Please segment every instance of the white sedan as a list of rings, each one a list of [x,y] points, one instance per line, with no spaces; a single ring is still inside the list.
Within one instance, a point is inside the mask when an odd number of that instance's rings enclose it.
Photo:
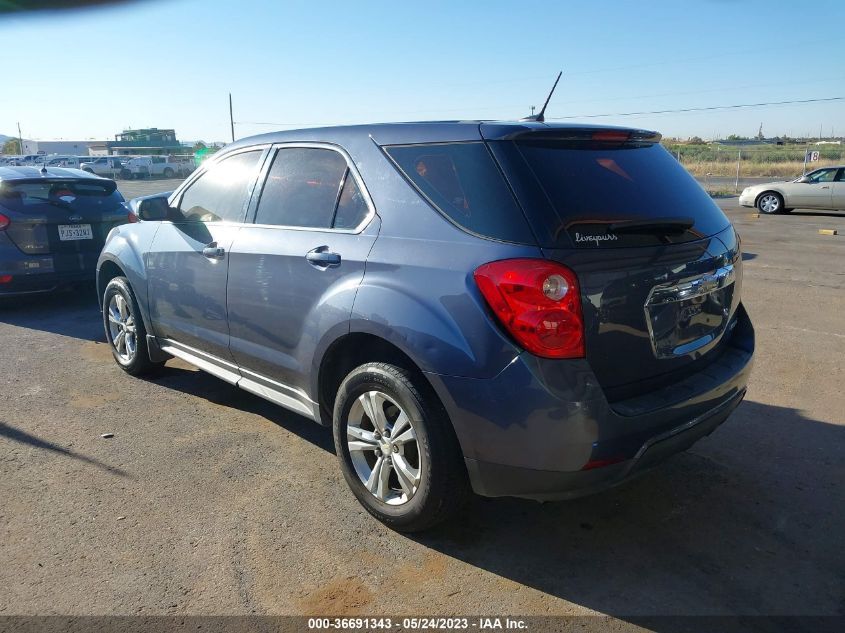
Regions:
[[[739,202],[742,206],[755,207],[762,213],[771,214],[788,212],[795,208],[835,210],[845,210],[845,166],[835,166],[818,169],[792,181],[767,183],[751,186],[744,189],[739,198]]]

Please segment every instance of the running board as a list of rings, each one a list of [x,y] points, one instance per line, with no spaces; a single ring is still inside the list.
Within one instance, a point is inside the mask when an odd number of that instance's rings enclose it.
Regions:
[[[234,364],[227,363],[215,357],[168,340],[159,347],[161,351],[179,358],[216,377],[285,408],[315,421],[319,421],[316,412],[319,408],[305,394],[259,375],[245,370],[251,377],[243,376]],[[282,389],[290,392],[285,393]]]

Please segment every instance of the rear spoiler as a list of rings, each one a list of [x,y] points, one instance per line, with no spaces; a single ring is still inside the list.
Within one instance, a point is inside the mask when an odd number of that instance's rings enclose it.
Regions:
[[[64,177],[45,176],[41,177],[17,178],[4,180],[0,179],[0,190],[7,183],[13,186],[19,184],[61,184],[76,183],[99,186],[108,194],[112,193],[117,189],[117,185],[114,180],[98,177],[86,177],[82,176],[76,177],[72,176]]]
[[[481,130],[485,140],[553,141],[570,142],[630,143],[659,143],[662,137],[659,132],[641,129],[596,126],[572,127],[541,126],[532,125],[514,130],[511,125],[503,134],[496,134],[495,125],[484,125]]]

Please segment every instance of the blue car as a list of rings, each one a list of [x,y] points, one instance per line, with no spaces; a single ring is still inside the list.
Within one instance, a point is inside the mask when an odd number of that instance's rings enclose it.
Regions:
[[[79,170],[53,167],[0,167],[0,298],[52,291],[59,287],[80,282],[93,283],[98,259],[107,235],[111,229],[132,219],[114,182]]]
[[[659,144],[659,133],[635,129],[547,124],[535,121],[384,124],[270,133],[241,140],[220,151],[172,193],[133,200],[129,206],[140,221],[112,229],[98,262],[98,285],[106,334],[119,367],[134,376],[150,372],[176,356],[230,383],[333,429],[337,457],[350,490],[373,516],[399,531],[423,530],[454,514],[470,493],[544,500],[576,497],[615,485],[713,432],[743,399],[752,362],[755,335],[740,298],[742,267],[739,238],[727,218],[702,189]]]

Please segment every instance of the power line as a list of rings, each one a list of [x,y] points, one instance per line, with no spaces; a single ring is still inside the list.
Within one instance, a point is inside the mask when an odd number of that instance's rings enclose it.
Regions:
[[[816,98],[812,99],[769,102],[715,106],[648,111],[619,113],[591,114],[576,115],[561,117],[547,117],[550,119],[558,120],[592,118],[624,116],[633,116],[655,114],[675,113],[707,111],[772,106],[778,105],[797,104],[838,101],[845,99],[845,97],[831,97],[829,98]]]
[[[828,98],[819,98],[745,104],[738,104],[714,106],[646,111],[619,113],[587,114],[558,117],[547,117],[548,120],[561,120],[625,116],[637,116],[653,114],[679,113],[762,107],[782,105],[815,103],[822,102],[829,102],[845,100],[845,97],[830,97]],[[284,127],[299,126],[322,126],[339,125],[339,123],[313,122],[271,122],[235,121],[234,124],[239,125],[274,126]]]

